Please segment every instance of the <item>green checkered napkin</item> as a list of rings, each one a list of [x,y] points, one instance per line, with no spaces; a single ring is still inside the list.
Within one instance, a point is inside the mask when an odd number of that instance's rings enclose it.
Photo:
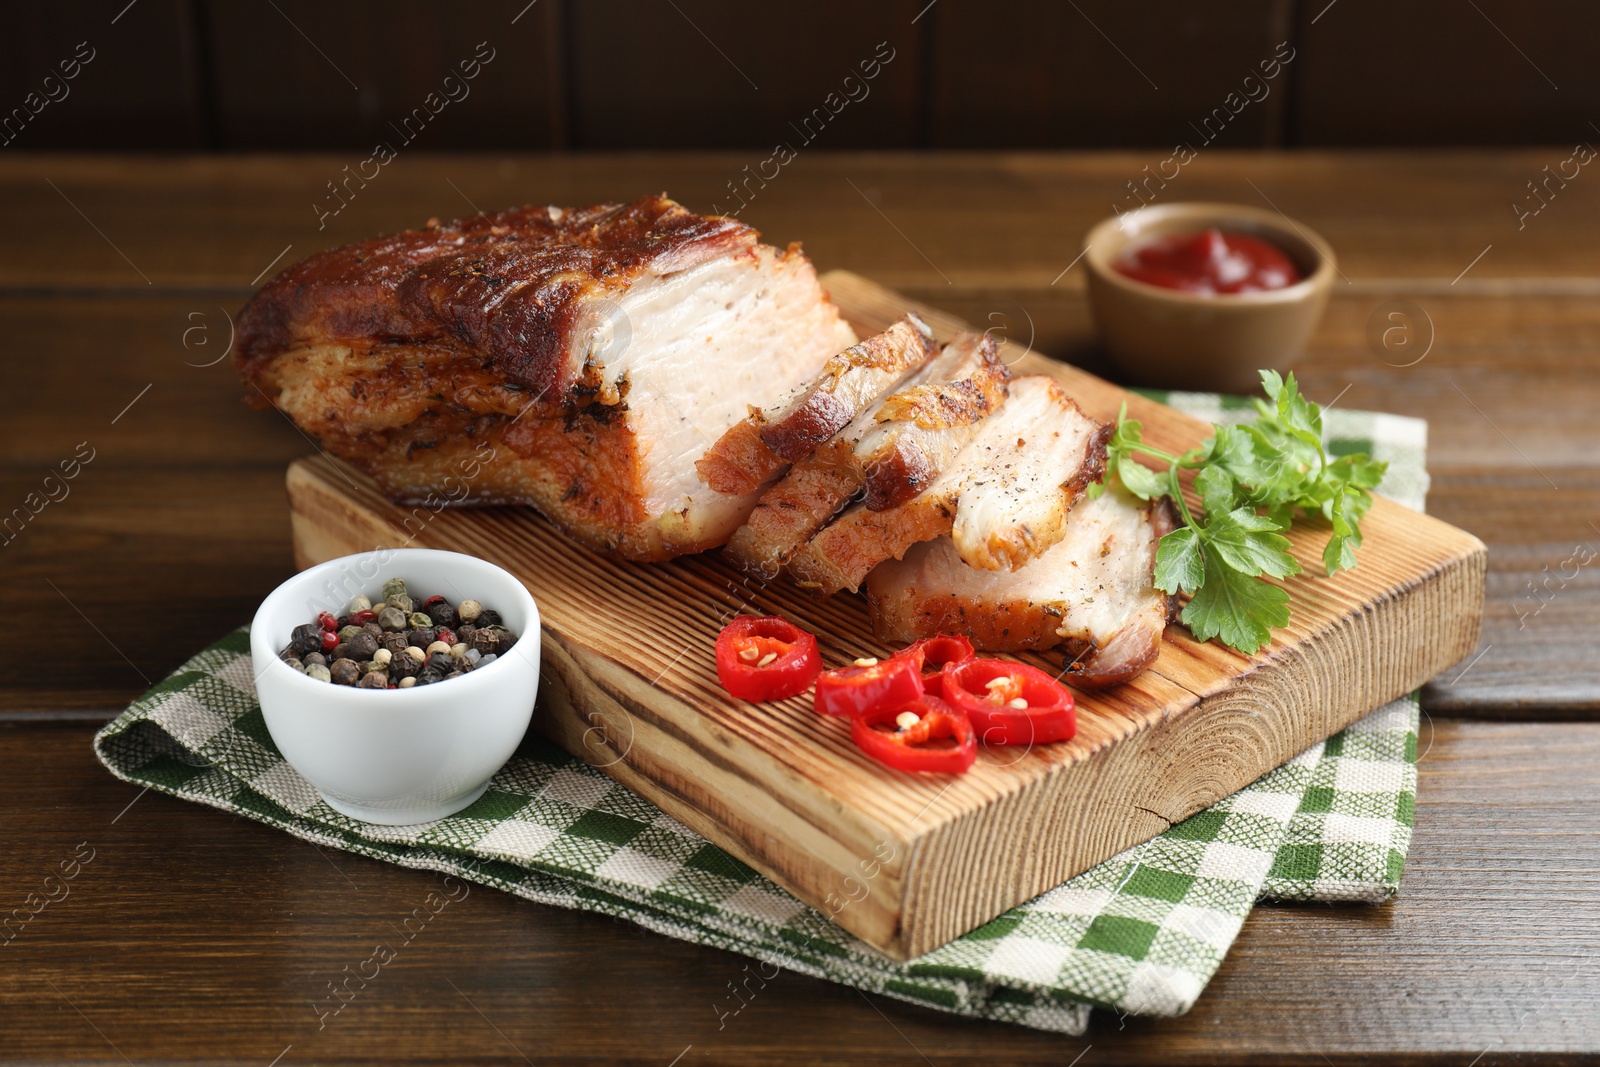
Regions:
[[[450,819],[393,828],[357,822],[333,810],[280,758],[255,699],[247,631],[239,630],[194,657],[99,732],[94,742],[100,759],[120,778],[273,824],[309,841],[408,866],[447,872],[554,906],[581,908],[626,918],[656,931],[938,1009],[1070,1033],[1082,1033],[1092,1004],[1124,1012],[1170,1015],[1186,1012],[1214,972],[1257,898],[1380,901],[1396,892],[1413,816],[1417,711],[1414,697],[1396,701],[1206,810],[909,964],[891,961],[613,780],[531,735],[477,803]],[[1337,450],[1362,437],[1392,463],[1391,480],[1421,489],[1423,426],[1412,420],[1344,412],[1328,419]],[[1165,399],[1205,417],[1223,402],[1189,394]]]

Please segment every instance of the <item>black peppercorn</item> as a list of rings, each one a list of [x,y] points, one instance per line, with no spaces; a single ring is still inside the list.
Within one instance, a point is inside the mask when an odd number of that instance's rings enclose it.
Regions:
[[[376,638],[381,638],[384,631],[382,627],[376,622],[368,622],[363,625],[362,630]]]
[[[456,609],[446,601],[440,601],[429,606],[425,610],[436,626],[451,627],[455,626],[457,619]]]
[[[388,679],[387,674],[381,671],[372,671],[363,676],[358,684],[359,688],[375,689],[388,687]]]
[[[475,625],[479,627],[484,627],[501,625],[503,621],[501,615],[496,611],[492,609],[484,608],[478,618],[474,620]]]
[[[482,655],[498,652],[499,640],[497,634],[488,628],[474,630],[470,638],[467,642],[470,648],[474,649]]]
[[[435,640],[436,630],[432,627],[425,627],[411,630],[406,637],[409,645],[425,649]]]
[[[339,685],[355,685],[361,676],[361,670],[358,664],[346,657],[334,660],[330,668],[330,674],[332,682]]]
[[[351,639],[347,645],[347,653],[350,658],[356,660],[370,660],[378,647],[377,639],[369,634],[363,633]]]
[[[348,644],[341,642],[327,654],[330,663],[342,658],[348,658]]]
[[[392,678],[396,679],[408,677],[415,677],[422,669],[422,664],[411,656],[403,652],[391,658],[388,667],[388,671]]]
[[[328,661],[322,652],[312,652],[303,657],[303,663],[305,666],[318,665],[326,665]]]
[[[288,648],[298,656],[302,656],[313,651],[321,650],[321,627],[315,623],[307,623],[295,627],[291,632],[291,636]]]
[[[454,665],[450,656],[446,653],[440,652],[429,656],[427,660],[427,668],[437,670],[441,675],[453,669]]]
[[[386,633],[379,643],[379,647],[386,649],[393,655],[399,655],[403,653],[409,642],[406,633]]]
[[[417,684],[421,685],[426,684],[431,684],[440,681],[442,677],[441,673],[437,670],[431,667],[426,667],[419,672],[417,676]]]

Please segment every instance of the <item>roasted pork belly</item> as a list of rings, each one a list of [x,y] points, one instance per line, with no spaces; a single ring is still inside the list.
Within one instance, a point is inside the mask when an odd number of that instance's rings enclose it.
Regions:
[[[1006,402],[979,424],[976,434],[929,487],[904,503],[876,511],[867,503],[855,504],[791,555],[787,567],[798,583],[823,595],[856,589],[876,564],[903,556],[911,545],[950,534],[959,557],[974,568],[1018,568],[1047,549],[1064,535],[1066,513],[1086,485],[1098,479],[1103,471],[1108,429],[1085,415],[1052,378],[1033,375],[1012,381]]]
[[[939,353],[808,456],[794,463],[786,475],[764,494],[745,525],[735,532],[724,553],[746,570],[769,578],[775,576],[793,553],[866,488],[871,474],[876,472],[883,496],[891,485],[907,500],[938,475],[960,447],[971,440],[979,422],[1004,401],[1010,376],[992,340],[981,333],[962,333],[953,338]]]
[[[919,316],[908,314],[883,332],[864,339],[829,359],[819,373],[770,410],[754,410],[718,440],[695,465],[706,484],[722,493],[747,494],[768,484],[792,462],[804,459],[876,402],[911,370],[924,364],[935,349],[932,333]]]
[[[332,453],[366,470],[391,497],[404,503],[513,503],[534,505],[572,537],[629,559],[658,559],[720,545],[747,516],[757,495],[720,493],[700,481],[694,462],[753,408],[767,409],[815,375],[829,358],[855,342],[797,245],[781,251],[757,241],[758,233],[732,218],[698,216],[665,197],[579,209],[521,207],[321,252],[287,269],[253,297],[239,318],[236,366],[243,378]]]
[[[1114,487],[1095,500],[1081,496],[1070,512],[1063,537],[1040,556],[1017,570],[981,570],[967,565],[949,536],[915,545],[900,559],[881,563],[867,578],[868,599],[876,633],[887,644],[902,644],[941,632],[965,634],[979,648],[991,651],[1041,650],[1067,645],[1069,653],[1069,681],[1091,687],[1118,683],[1134,676],[1155,659],[1174,600],[1152,585],[1154,556],[1159,537],[1172,528],[1173,516],[1167,503],[1145,504]]]

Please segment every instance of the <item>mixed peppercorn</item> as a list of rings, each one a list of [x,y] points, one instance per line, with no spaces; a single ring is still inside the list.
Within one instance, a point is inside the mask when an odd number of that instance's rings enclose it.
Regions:
[[[288,645],[278,653],[284,662],[315,680],[362,688],[407,688],[447,680],[487,665],[514,646],[518,636],[505,627],[498,613],[469,598],[454,606],[439,594],[416,601],[402,579],[384,581],[381,601],[376,604],[364,594],[354,597],[341,617],[324,610],[315,621],[294,627]]]

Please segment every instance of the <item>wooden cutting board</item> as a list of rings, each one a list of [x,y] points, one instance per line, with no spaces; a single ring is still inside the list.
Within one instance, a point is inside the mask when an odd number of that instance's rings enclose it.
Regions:
[[[818,635],[828,665],[891,651],[874,639],[863,599],[843,594],[820,603],[782,579],[765,585],[708,554],[652,566],[611,561],[567,540],[528,508],[427,511],[393,506],[358,472],[321,456],[295,462],[287,473],[297,560],[301,566],[376,547],[423,546],[463,551],[494,561],[521,576],[542,610],[545,673],[535,727],[782,885],[873,946],[900,960],[923,954],[1226,796],[1369,711],[1411,690],[1476,648],[1483,606],[1486,548],[1471,534],[1381,498],[1366,517],[1358,570],[1321,577],[1322,529],[1297,527],[1290,537],[1305,573],[1290,580],[1293,622],[1254,658],[1192,640],[1181,626],[1171,626],[1154,667],[1124,687],[1079,695],[1076,739],[1027,751],[987,749],[965,776],[924,778],[891,771],[859,754],[844,723],[815,716],[808,696],[758,707],[729,699],[716,682],[712,646],[723,621],[735,613],[781,614]],[[1015,372],[1052,374],[1090,414],[1109,421],[1125,401],[1153,443],[1176,453],[1202,441],[1209,426],[1066,365],[1014,347],[1005,353]],[[823,280],[859,335],[875,333],[908,310],[918,310],[943,338],[965,325],[852,274],[834,271]],[[1059,653],[1021,658],[1059,671]]]

